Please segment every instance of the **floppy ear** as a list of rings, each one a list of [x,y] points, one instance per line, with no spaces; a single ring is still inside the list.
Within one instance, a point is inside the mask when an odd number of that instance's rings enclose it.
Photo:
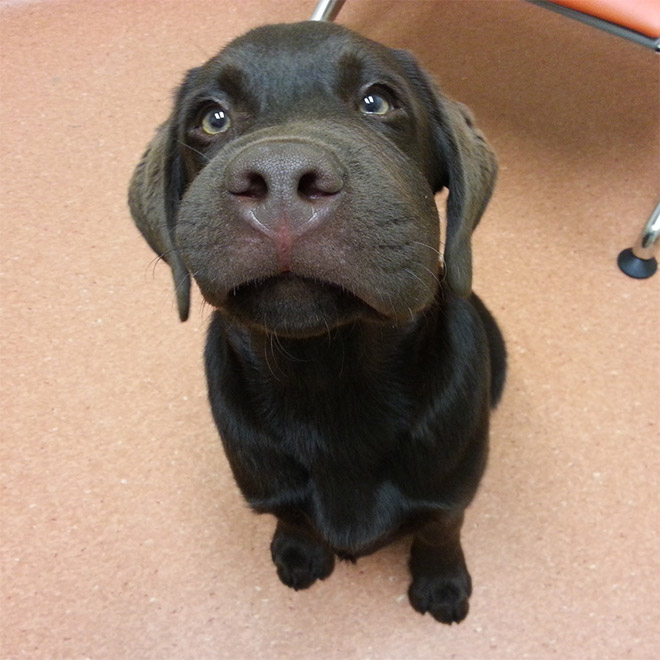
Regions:
[[[480,130],[474,125],[472,115],[466,107],[435,92],[435,115],[432,127],[435,157],[441,163],[436,163],[436,171],[442,172],[443,176],[434,186],[434,193],[444,187],[449,189],[447,204],[447,233],[444,257],[447,281],[454,292],[463,297],[470,295],[472,284],[472,271],[471,236],[487,205],[494,187],[497,173],[497,164],[495,156]]]
[[[159,128],[135,170],[129,188],[129,207],[135,223],[150,247],[171,266],[180,320],[186,321],[189,315],[190,297],[190,276],[174,244],[173,233],[175,216],[185,183],[181,159],[175,146],[176,142],[171,135],[170,123],[168,121]]]
[[[495,155],[479,130],[474,124],[472,115],[466,107],[444,96],[411,54],[405,51],[394,51],[410,82],[417,88],[430,124],[433,159],[432,185],[434,193],[446,187],[450,190],[447,202],[447,232],[444,256],[446,279],[452,290],[460,296],[470,296],[472,279],[471,235],[478,223],[490,198],[496,180],[497,166]]]

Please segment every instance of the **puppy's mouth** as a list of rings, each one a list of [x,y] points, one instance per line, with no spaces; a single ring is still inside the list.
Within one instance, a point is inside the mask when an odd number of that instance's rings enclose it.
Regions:
[[[326,334],[332,329],[358,319],[385,320],[384,316],[356,295],[342,287],[332,283],[287,273],[246,282],[234,288],[220,307],[238,321],[281,336],[304,337]]]

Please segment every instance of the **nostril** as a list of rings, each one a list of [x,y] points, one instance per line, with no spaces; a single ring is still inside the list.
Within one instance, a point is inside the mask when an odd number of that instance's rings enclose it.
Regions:
[[[342,189],[342,181],[337,177],[330,176],[314,171],[310,171],[301,176],[298,183],[298,193],[302,198],[310,200],[318,199],[336,194]]]
[[[249,171],[241,174],[232,181],[229,189],[231,193],[237,196],[246,197],[252,199],[262,200],[266,198],[268,194],[268,186],[265,179],[259,172]]]

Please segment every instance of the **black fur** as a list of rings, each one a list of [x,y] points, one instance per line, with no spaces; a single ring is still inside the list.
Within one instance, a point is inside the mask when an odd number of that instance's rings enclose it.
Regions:
[[[488,202],[496,172],[495,159],[466,109],[440,94],[408,53],[391,50],[333,24],[304,23],[260,28],[235,41],[204,66],[191,71],[179,91],[171,119],[159,130],[136,173],[129,193],[133,216],[148,241],[173,267],[181,317],[187,317],[189,276],[196,280],[206,300],[215,307],[206,348],[206,370],[212,411],[238,486],[254,511],[274,514],[279,520],[270,551],[282,582],[298,590],[331,574],[336,557],[354,560],[403,534],[412,533],[410,600],[414,608],[448,624],[466,617],[471,583],[459,541],[463,512],[473,497],[486,464],[490,408],[499,400],[505,379],[505,345],[494,319],[471,289],[470,235]],[[449,187],[445,261],[438,263],[439,231],[433,193]]]

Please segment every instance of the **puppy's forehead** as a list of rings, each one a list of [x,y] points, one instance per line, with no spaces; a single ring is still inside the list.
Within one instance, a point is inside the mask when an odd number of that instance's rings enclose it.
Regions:
[[[204,67],[206,83],[212,82],[231,95],[246,96],[261,100],[303,97],[311,92],[332,94],[339,88],[349,92],[366,83],[400,78],[398,62],[390,49],[335,24],[316,22],[305,22],[296,24],[273,25],[255,29],[231,43]]]

